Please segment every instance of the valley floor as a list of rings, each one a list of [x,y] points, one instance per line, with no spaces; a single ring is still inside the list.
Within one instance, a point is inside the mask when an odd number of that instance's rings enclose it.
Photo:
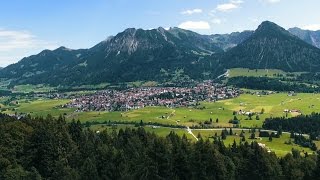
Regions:
[[[286,93],[279,93],[267,95],[261,95],[255,93],[251,94],[243,94],[236,98],[212,102],[200,102],[200,105],[195,108],[179,107],[181,108],[153,107],[148,107],[124,112],[118,111],[111,112],[103,111],[75,112],[75,108],[62,108],[61,106],[70,101],[69,99],[35,99],[31,100],[21,99],[17,99],[9,105],[1,105],[2,112],[13,115],[22,113],[34,116],[45,116],[48,114],[55,116],[64,115],[67,120],[78,119],[85,124],[86,121],[93,122],[115,121],[138,122],[142,120],[146,123],[158,123],[168,125],[176,125],[178,124],[191,127],[196,126],[212,119],[211,127],[233,127],[234,125],[228,122],[236,117],[239,121],[239,127],[246,128],[261,128],[264,120],[269,117],[291,117],[300,114],[310,114],[313,112],[320,112],[320,94],[306,93],[301,93],[293,95]],[[255,113],[259,116],[258,121],[255,114],[249,121],[248,112]],[[6,98],[2,98],[0,101],[6,101]]]
[[[99,131],[113,127],[105,124],[110,121],[114,124],[121,123],[116,126],[116,129],[128,127],[133,127],[133,125],[142,122],[146,124],[157,124],[168,126],[183,126],[179,129],[175,128],[146,126],[145,128],[160,135],[164,136],[170,133],[170,131],[175,131],[181,135],[186,134],[189,139],[193,141],[197,140],[183,127],[190,127],[192,132],[197,137],[199,133],[203,138],[212,138],[216,132],[220,136],[222,129],[226,128],[235,127],[244,128],[247,134],[246,139],[250,141],[247,128],[261,128],[265,118],[272,117],[280,117],[284,116],[291,117],[300,114],[309,114],[313,112],[320,112],[320,94],[304,93],[295,94],[281,93],[266,95],[253,93],[249,94],[243,94],[236,98],[212,102],[202,102],[195,108],[184,108],[150,107],[124,112],[98,112],[94,111],[88,112],[75,112],[75,108],[63,108],[60,106],[70,101],[69,99],[17,99],[9,105],[1,105],[2,112],[13,115],[28,114],[35,116],[45,116],[48,114],[55,116],[63,115],[70,122],[72,119],[79,120],[84,124],[89,123],[94,130]],[[284,133],[280,138],[273,138],[273,142],[269,142],[267,138],[255,140],[264,144],[278,155],[284,155],[292,150],[292,148],[298,149],[304,152],[313,153],[309,148],[303,148],[294,144],[285,144],[290,138],[289,134]],[[226,140],[224,140],[225,144],[232,144],[234,140],[238,143],[240,140],[239,133],[240,129],[233,129],[238,135],[227,136]],[[251,120],[244,112],[250,112],[255,113],[259,116],[259,120],[256,119],[256,115],[252,116]],[[237,125],[228,122],[236,117],[241,122]],[[212,121],[210,127],[204,126],[205,121],[210,122],[210,117]],[[195,127],[202,128],[214,128],[216,129],[194,129]],[[5,98],[0,99],[3,102],[9,99]],[[317,141],[316,145],[320,145]]]

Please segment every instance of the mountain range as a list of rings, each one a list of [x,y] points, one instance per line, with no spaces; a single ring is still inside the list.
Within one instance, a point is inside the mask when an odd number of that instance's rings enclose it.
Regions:
[[[288,31],[274,23],[265,20],[255,31],[236,32],[229,34],[203,35],[187,30],[176,28],[165,29],[160,27],[156,29],[148,30],[130,28],[116,35],[110,37],[91,48],[74,50],[63,47],[53,50],[45,50],[36,55],[24,58],[17,63],[8,66],[0,70],[0,78],[10,79],[12,85],[19,84],[35,84],[66,85],[96,84],[104,82],[122,82],[154,80],[159,81],[180,81],[194,79],[205,79],[214,78],[223,73],[226,69],[235,67],[258,68],[273,68],[291,72],[300,71],[314,72],[320,68],[320,31],[309,31],[291,27]]]
[[[231,68],[242,67],[254,69],[280,69],[289,72],[304,72],[302,71],[313,72],[318,71],[320,67],[320,49],[309,44],[272,22],[265,21],[259,26],[251,36],[242,43],[231,49],[222,57],[222,61],[225,67]]]
[[[288,29],[289,32],[294,35],[298,37],[304,41],[318,48],[320,48],[320,30],[316,31],[305,30],[295,27],[296,28],[292,28]]]

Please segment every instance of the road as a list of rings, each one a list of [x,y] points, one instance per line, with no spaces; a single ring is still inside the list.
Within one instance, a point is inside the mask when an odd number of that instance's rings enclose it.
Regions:
[[[187,128],[187,132],[190,134],[198,141],[198,138],[193,134],[192,130],[188,127]]]
[[[220,75],[216,78],[218,79],[222,77],[228,77],[229,75],[230,70],[228,70],[223,74]]]
[[[168,120],[171,116],[173,116],[176,111],[177,110],[173,110],[171,113],[171,115],[170,113],[167,117]]]
[[[210,129],[195,129],[193,130],[198,130],[202,131],[206,130],[206,131],[210,130],[215,131],[223,130],[226,128],[212,128]],[[241,131],[242,130],[247,131],[251,129],[245,128],[232,128],[232,130],[237,130]],[[264,132],[268,132],[273,133],[271,132],[277,133],[277,131],[271,130],[260,129],[260,131]],[[284,134],[291,134],[291,132],[281,132]],[[302,134],[302,136],[309,137],[309,135],[307,134]],[[298,133],[294,133],[297,135],[298,135]],[[228,127],[227,129],[229,129]]]
[[[191,129],[191,128],[187,126],[185,127],[177,128],[179,127],[171,128],[172,129],[179,129],[186,130],[188,134],[191,134],[198,142],[198,139],[194,134],[192,131],[192,130],[205,131],[221,131],[225,129],[226,128],[219,128],[203,129]],[[232,128],[232,130],[236,130],[240,131],[242,130],[247,131],[251,129],[247,128]],[[260,129],[260,131],[272,133],[272,132],[276,133],[278,131],[270,130]],[[171,127],[160,126],[162,125],[156,125],[159,127],[169,128]],[[281,132],[284,134],[291,134],[291,132]],[[308,137],[310,136],[307,134],[302,134],[303,136]],[[146,125],[151,127],[154,125]],[[297,135],[298,135],[298,133],[294,133]],[[179,123],[177,122],[176,122],[177,124]],[[227,129],[229,129],[228,127]]]

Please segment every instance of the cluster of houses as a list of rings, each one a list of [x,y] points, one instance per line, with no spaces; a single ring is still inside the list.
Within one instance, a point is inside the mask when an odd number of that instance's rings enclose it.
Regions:
[[[68,108],[76,108],[76,111],[80,112],[87,111],[125,111],[142,108],[148,106],[155,106],[178,107],[184,107],[196,105],[200,101],[208,101],[210,102],[218,100],[236,97],[240,95],[240,90],[236,88],[230,88],[220,84],[216,84],[211,81],[205,81],[198,84],[194,87],[150,87],[132,88],[125,90],[117,91],[119,90],[107,90],[99,91],[94,94],[89,95],[85,95],[73,99],[68,103],[62,106]]]

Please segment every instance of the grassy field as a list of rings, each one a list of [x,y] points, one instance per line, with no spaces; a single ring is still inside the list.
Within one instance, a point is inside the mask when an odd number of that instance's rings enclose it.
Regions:
[[[65,114],[67,120],[78,119],[83,122],[88,121],[98,121],[103,122],[108,120],[117,121],[131,121],[140,122],[141,119],[145,122],[155,122],[163,124],[177,124],[189,126],[197,125],[201,122],[207,121],[212,118],[214,127],[230,127],[229,120],[234,118],[233,111],[238,111],[240,110],[260,113],[263,108],[265,112],[259,116],[260,120],[256,120],[254,115],[252,118],[254,120],[248,120],[248,115],[236,115],[240,122],[240,127],[261,127],[265,118],[270,117],[281,117],[287,115],[283,111],[286,109],[294,109],[299,110],[304,114],[309,114],[313,112],[320,112],[320,94],[306,94],[302,93],[295,96],[288,96],[285,92],[276,94],[257,96],[259,95],[244,94],[239,97],[232,99],[223,100],[215,102],[201,102],[201,106],[206,107],[203,109],[185,108],[176,108],[172,109],[164,107],[148,107],[141,109],[124,112],[74,112],[74,109],[59,108],[70,100],[65,99],[55,100],[45,100],[23,101],[22,99],[16,107],[4,107],[9,109],[5,112],[10,114],[15,113],[12,109],[15,108],[16,113],[29,113],[35,115],[45,115],[50,114],[57,116],[60,114]],[[288,117],[296,116],[298,113],[287,113]],[[218,117],[218,123],[215,122]]]
[[[315,153],[308,148],[302,147],[293,143],[287,144],[284,142],[289,142],[290,135],[285,133],[279,138],[273,138],[272,141],[269,141],[269,138],[263,137],[261,139],[257,139],[253,140],[249,139],[250,134],[248,130],[244,130],[246,139],[250,144],[252,141],[256,141],[260,143],[265,144],[267,148],[273,152],[278,156],[284,156],[289,153],[290,153],[293,148],[302,152],[302,153],[306,152],[310,154]],[[165,127],[157,128],[153,128],[148,126],[144,126],[145,130],[149,132],[153,132],[160,136],[164,137],[168,135],[172,130],[176,133],[181,136],[185,134],[189,140],[195,142],[196,140],[192,135],[188,134],[186,130],[182,129],[164,128]],[[133,128],[137,128],[132,125],[118,125],[114,127],[103,125],[94,125],[89,128],[95,131],[104,131],[106,128],[108,132],[112,132],[113,130],[117,131],[122,128],[123,129],[128,128],[126,127]],[[216,132],[219,137],[221,133],[221,130],[191,130],[197,136],[200,134],[202,138],[206,140],[206,139],[213,140],[212,136],[214,136]],[[235,141],[238,145],[240,143],[240,139],[239,134],[242,132],[239,130],[233,130],[234,135],[228,137],[223,141],[226,146],[231,146]],[[258,136],[260,132],[256,132],[256,136]],[[315,141],[319,147],[319,141]],[[290,140],[293,142],[293,139]]]
[[[290,78],[291,77],[294,75],[300,75],[305,72],[293,72],[289,73],[278,69],[257,69],[239,68],[232,68],[234,69],[230,69],[229,72],[228,78],[236,77],[240,76],[253,77],[264,77],[275,78],[279,78],[279,76],[284,77]]]
[[[281,70],[275,69],[256,69],[238,68],[234,68],[229,70],[229,76],[227,77],[232,77],[245,76],[262,77],[274,77],[274,74],[280,74],[284,76],[286,76],[287,73]]]
[[[56,90],[56,88],[41,84],[37,85],[33,85],[28,84],[24,85],[19,85],[15,86],[12,90],[12,92],[17,93],[22,93],[39,92],[48,92]]]
[[[255,141],[267,145],[265,146],[273,152],[274,152],[279,156],[283,156],[291,152],[292,148],[296,149],[302,152],[313,153],[313,151],[308,148],[305,148],[293,143],[293,139],[291,139],[292,143],[293,144],[285,144],[285,142],[289,142],[290,136],[290,134],[285,134],[284,132],[280,138],[273,138],[270,142],[268,137],[262,137],[261,139],[257,139],[253,140],[249,139],[250,133],[246,129],[245,133],[246,141],[250,142]],[[219,137],[221,133],[221,130],[193,130],[193,133],[196,135],[200,134],[204,139],[210,138],[214,136],[216,132],[217,133]],[[241,138],[238,135],[242,132],[239,130],[233,130],[233,134],[237,133],[237,135],[229,136],[228,135],[225,141],[224,139],[224,144],[227,146],[231,145],[235,142],[234,141],[238,144],[239,144]],[[257,138],[260,132],[255,132]]]
[[[144,129],[149,132],[153,132],[158,135],[162,137],[166,137],[172,131],[179,135],[179,136],[183,136],[185,134],[190,141],[195,141],[194,137],[192,135],[188,134],[186,130],[182,129],[168,128],[164,127],[158,128],[153,128],[150,126],[145,126]],[[108,132],[112,132],[114,130],[119,131],[117,130],[128,128],[138,128],[132,125],[117,125],[113,127],[112,126],[100,125],[93,125],[89,127],[91,128],[90,129],[94,131],[100,131],[100,132],[106,129],[107,129]]]
[[[19,101],[20,103],[12,108],[4,106],[3,108],[7,108],[8,109],[2,113],[13,114],[16,112],[19,113],[28,113],[34,116],[45,116],[49,114],[50,114],[57,117],[57,116],[65,114],[70,114],[74,112],[74,109],[61,108],[58,106],[60,106],[70,101],[66,99],[52,100],[44,99],[46,100],[40,99],[33,101],[25,101],[21,100]]]
[[[189,126],[196,125],[212,118],[215,126],[226,127],[233,126],[227,122],[234,117],[233,111],[246,110],[244,111],[260,112],[262,108],[266,111],[260,116],[260,120],[255,120],[255,116],[252,120],[246,120],[248,117],[244,115],[237,115],[237,118],[240,119],[241,127],[260,127],[266,117],[275,116],[285,116],[284,109],[298,109],[304,114],[309,114],[312,112],[320,112],[320,94],[298,94],[295,96],[289,96],[285,93],[280,93],[260,96],[248,94],[244,94],[237,98],[224,100],[216,102],[201,102],[201,106],[205,107],[205,109],[183,108],[178,108],[172,109],[164,107],[151,107],[125,112],[75,112],[75,109],[61,108],[61,106],[69,101],[68,99],[38,99],[33,101],[20,99],[18,104],[14,106],[6,106],[0,103],[2,108],[6,108],[5,113],[14,114],[15,112],[20,113],[29,113],[33,116],[45,116],[49,113],[56,117],[63,113],[67,120],[78,119],[84,123],[87,121],[93,121],[104,122],[109,120],[116,121],[130,121],[139,122],[142,120],[147,123],[150,122],[157,122],[163,124],[184,125]],[[267,137],[257,141],[264,144],[278,155],[282,156],[290,152],[292,148],[311,153],[310,149],[301,147],[293,144],[289,145],[283,143],[289,140],[289,134],[283,134],[281,138],[273,138],[273,142],[269,142]],[[161,128],[154,128],[146,126],[146,131],[154,132],[160,136],[164,136],[168,135],[170,131],[174,131],[180,135],[186,134],[191,141],[195,141],[195,139],[183,129]],[[196,136],[199,132],[203,138],[208,138],[213,136],[216,131],[219,136],[222,131],[204,130],[192,130]],[[234,140],[239,144],[240,137],[235,135],[229,136],[224,141],[226,145],[232,144]],[[106,128],[111,130],[109,126],[103,125],[95,125],[90,128],[101,131]],[[124,128],[129,125],[117,125],[117,129]],[[246,132],[246,139],[249,141],[249,132]],[[289,113],[288,117],[297,115]],[[0,101],[4,101],[8,98],[1,98]],[[320,147],[320,142],[315,143]],[[219,122],[215,123],[217,117]],[[233,132],[239,134],[240,132],[235,131]],[[131,125],[130,127],[135,127]]]

